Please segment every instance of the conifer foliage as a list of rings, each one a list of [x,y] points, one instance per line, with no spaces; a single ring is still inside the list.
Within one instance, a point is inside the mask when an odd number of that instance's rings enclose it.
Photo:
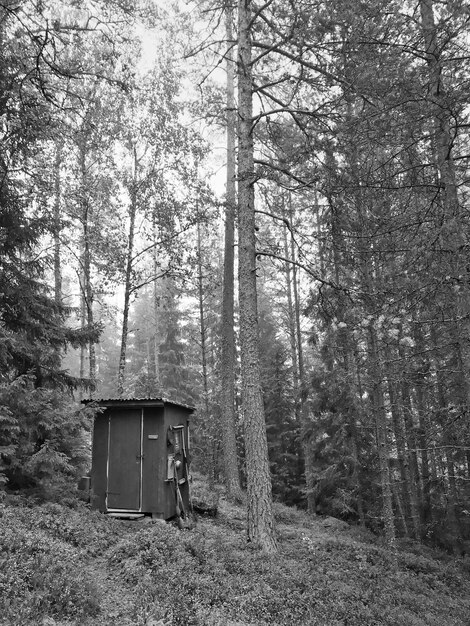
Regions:
[[[51,259],[44,244],[52,235],[54,224],[47,206],[47,189],[39,184],[40,153],[48,149],[60,124],[59,93],[68,87],[61,69],[50,55],[55,48],[54,37],[48,31],[47,8],[27,3],[22,7],[12,2],[5,2],[0,9],[0,36],[3,52],[0,64],[0,117],[2,121],[2,152],[0,160],[0,412],[0,479],[12,488],[28,486],[42,488],[53,476],[74,477],[87,458],[83,429],[89,426],[86,412],[72,406],[70,392],[80,384],[86,384],[62,369],[62,356],[67,347],[98,341],[98,328],[91,327],[75,330],[66,322],[72,311],[58,300],[49,285],[47,274]]]

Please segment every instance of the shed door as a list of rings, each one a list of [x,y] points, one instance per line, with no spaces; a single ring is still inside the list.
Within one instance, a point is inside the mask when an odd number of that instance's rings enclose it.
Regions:
[[[142,410],[136,409],[132,410],[113,411],[110,418],[108,457],[107,505],[107,509],[140,510],[141,502],[142,451]]]

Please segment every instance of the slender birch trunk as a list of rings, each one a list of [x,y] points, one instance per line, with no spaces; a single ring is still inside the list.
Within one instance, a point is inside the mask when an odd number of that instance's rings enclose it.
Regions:
[[[153,369],[152,393],[157,396],[161,393],[161,383],[159,362],[160,358],[159,351],[159,311],[158,278],[158,255],[156,242],[158,234],[157,221],[156,214],[153,217],[153,238],[154,242],[153,255],[153,272],[154,272],[153,287]]]
[[[62,278],[61,255],[61,244],[60,240],[61,224],[61,214],[60,210],[61,200],[61,182],[60,169],[62,158],[63,145],[61,141],[56,142],[56,151],[54,165],[54,208],[53,212],[54,228],[54,295],[56,304],[60,305],[62,301]]]
[[[118,394],[121,398],[124,394],[126,360],[129,319],[129,313],[132,284],[133,254],[134,250],[135,222],[137,210],[137,187],[138,163],[136,149],[134,144],[133,151],[134,168],[130,191],[129,221],[128,240],[125,276],[125,285],[123,309],[123,315],[119,364],[117,388]]]
[[[81,299],[80,303],[81,323],[83,329],[87,326],[91,329],[94,324],[94,315],[93,311],[94,295],[91,279],[91,258],[90,235],[90,221],[92,208],[89,201],[87,186],[86,145],[83,139],[79,149],[80,187],[81,221],[82,223],[82,247],[80,259],[81,264],[80,273],[80,283]],[[90,391],[94,390],[96,383],[96,357],[95,344],[91,340],[88,345],[88,376],[90,383]],[[85,364],[86,356],[85,347],[81,347],[80,362],[80,377],[85,378]]]

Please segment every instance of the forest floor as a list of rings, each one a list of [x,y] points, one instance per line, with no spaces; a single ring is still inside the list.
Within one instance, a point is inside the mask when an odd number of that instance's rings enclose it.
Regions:
[[[396,565],[378,537],[333,518],[312,518],[300,511],[275,504],[279,553],[269,557],[247,545],[245,538],[245,516],[243,508],[229,503],[221,496],[216,518],[198,518],[191,529],[179,530],[171,524],[155,521],[127,521],[111,519],[82,505],[72,508],[57,504],[31,505],[19,499],[5,499],[0,511],[0,625],[5,626],[35,624],[42,626],[136,626],[288,626],[373,626],[470,626],[470,568],[468,562],[417,544],[408,544],[398,552]]]

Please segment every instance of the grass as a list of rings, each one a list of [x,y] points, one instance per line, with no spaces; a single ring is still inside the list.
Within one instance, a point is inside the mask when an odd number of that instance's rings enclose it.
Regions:
[[[154,626],[293,626],[373,626],[467,626],[470,622],[470,578],[465,562],[417,545],[398,553],[398,570],[379,539],[362,530],[310,518],[300,511],[275,505],[279,553],[273,556],[262,555],[245,543],[244,510],[225,501],[222,494],[219,501],[219,515],[214,519],[199,518],[193,529],[180,531],[172,525],[159,522],[129,522],[110,519],[81,505],[71,508],[58,505],[28,506],[21,500],[4,501],[0,523],[0,625],[11,626],[32,624],[47,626],[141,625]]]

